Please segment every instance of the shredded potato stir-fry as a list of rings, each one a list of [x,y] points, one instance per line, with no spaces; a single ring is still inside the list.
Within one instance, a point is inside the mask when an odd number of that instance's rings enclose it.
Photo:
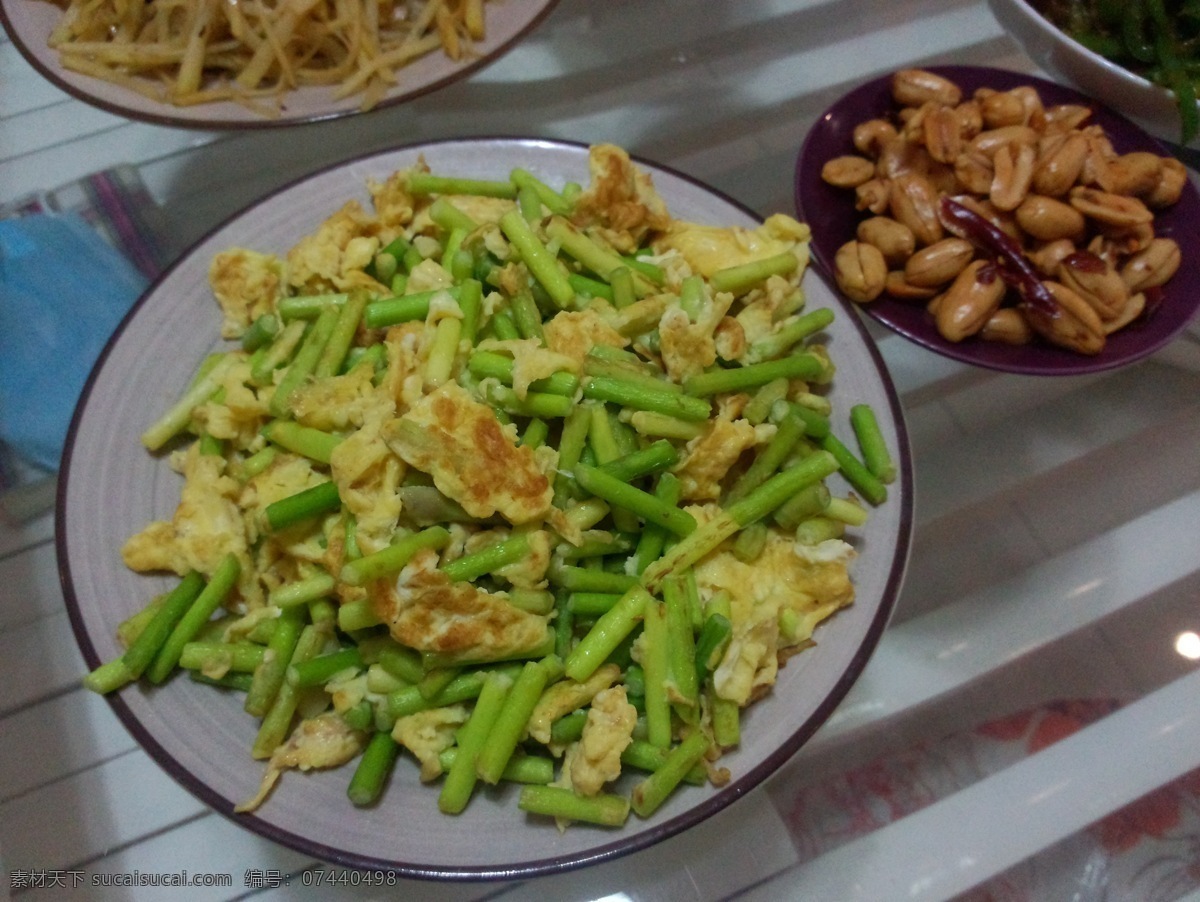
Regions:
[[[286,91],[305,86],[332,86],[337,99],[361,94],[361,109],[373,108],[401,80],[400,70],[418,58],[439,51],[456,61],[467,58],[473,44],[485,38],[484,0],[172,0],[66,0],[64,15],[49,38],[66,68],[124,86],[156,100],[183,107],[223,100],[239,102],[266,115],[277,115]]]

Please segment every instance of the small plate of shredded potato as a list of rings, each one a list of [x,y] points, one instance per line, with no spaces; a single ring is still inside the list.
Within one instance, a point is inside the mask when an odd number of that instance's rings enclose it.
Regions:
[[[295,0],[291,2],[187,0],[128,4],[115,0],[0,0],[0,19],[23,55],[46,77],[72,95],[107,110],[136,119],[183,127],[210,128],[269,126],[334,118],[403,102],[465,77],[505,52],[549,15],[557,0],[398,0],[380,3],[355,0]]]
[[[519,139],[474,139],[413,146],[351,161],[302,180],[248,207],[193,248],[140,299],[94,369],[73,422],[60,485],[58,551],[72,623],[90,671],[82,675],[162,767],[214,809],[249,829],[325,860],[419,878],[508,878],[552,872],[642,849],[714,815],[781,767],[828,717],[867,663],[900,591],[912,524],[912,470],[899,402],[881,360],[856,316],[808,265],[809,227],[782,212],[763,218],[677,172],[631,157],[621,147]]]
[[[812,127],[796,162],[795,195],[799,216],[823,224],[812,240],[815,262],[864,313],[922,346],[950,358],[997,370],[1035,375],[1067,375],[1106,370],[1141,359],[1167,344],[1190,322],[1200,304],[1200,196],[1186,168],[1163,144],[1126,118],[1074,89],[1019,72],[971,66],[900,70],[862,84],[837,101]]]

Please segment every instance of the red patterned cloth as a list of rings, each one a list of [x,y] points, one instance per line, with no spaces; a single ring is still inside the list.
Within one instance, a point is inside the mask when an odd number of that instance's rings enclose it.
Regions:
[[[773,786],[770,794],[791,834],[802,863],[900,819],[1044,749],[1120,708],[1119,701],[1103,699],[1061,701],[983,724],[972,730],[916,745],[899,754],[888,755],[825,780],[798,787],[786,783]],[[1038,902],[1043,900],[1168,902],[1200,887],[1200,768],[1095,823],[1079,833],[966,894],[962,902]]]

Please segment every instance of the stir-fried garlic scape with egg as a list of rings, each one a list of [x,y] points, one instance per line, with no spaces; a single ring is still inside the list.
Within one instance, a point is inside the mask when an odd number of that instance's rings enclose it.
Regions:
[[[441,780],[440,808],[461,812],[478,782],[520,781],[525,811],[616,826],[633,810],[646,817],[682,782],[729,779],[713,762],[739,742],[739,711],[770,691],[785,658],[810,646],[816,625],[854,599],[848,568],[855,552],[842,536],[885,499],[894,468],[871,407],[858,404],[847,421],[857,452],[834,436],[826,390],[835,371],[819,339],[833,311],[806,308],[800,282],[808,260],[808,227],[779,214],[756,228],[720,228],[673,220],[648,175],[616,146],[590,149],[591,185],[553,188],[523,169],[502,182],[438,176],[423,164],[370,186],[373,211],[352,200],[281,258],[240,248],[218,254],[210,270],[225,337],[239,344],[207,361],[186,394],[142,436],[151,450],[173,443],[169,461],[185,478],[174,518],[149,525],[122,548],[129,568],[180,574],[180,587],[125,622],[126,653],[88,675],[88,686],[106,692],[142,677],[158,683],[175,671],[245,692],[245,710],[262,721],[252,754],[268,763],[261,791],[240,809],[257,808],[284,769],[324,768],[358,760],[348,791],[355,804],[374,803],[402,747],[419,761],[421,780]],[[824,480],[839,469],[855,491],[832,498]]]

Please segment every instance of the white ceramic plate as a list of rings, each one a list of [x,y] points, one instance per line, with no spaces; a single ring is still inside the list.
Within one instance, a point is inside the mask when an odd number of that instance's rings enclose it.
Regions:
[[[1044,17],[1026,0],[987,0],[994,16],[1035,63],[1058,78],[1106,104],[1136,122],[1157,138],[1176,144],[1180,143],[1180,116],[1176,100],[1170,91],[1105,58],[1071,38]],[[1196,137],[1187,146],[1195,148],[1200,147],[1200,137]]]
[[[63,90],[88,103],[118,115],[163,125],[207,129],[270,127],[337,118],[360,113],[360,94],[336,100],[333,87],[302,87],[285,94],[283,110],[278,118],[268,118],[231,101],[182,107],[159,102],[121,86],[63,68],[58,53],[46,43],[62,12],[60,7],[46,0],[0,0],[0,20],[21,53],[41,74]],[[494,0],[486,5],[486,37],[457,63],[438,51],[413,61],[398,72],[398,82],[375,108],[388,107],[416,98],[465,77],[507,52],[550,13],[559,0]]]
[[[788,759],[831,713],[865,665],[893,608],[907,559],[912,521],[912,469],[900,405],[877,352],[858,319],[813,271],[804,280],[810,306],[833,306],[838,312],[828,344],[838,368],[832,394],[836,426],[846,435],[849,406],[860,401],[874,404],[901,471],[886,503],[874,510],[860,541],[853,571],[858,601],[818,629],[818,646],[795,657],[782,669],[776,690],[744,715],[742,747],[722,759],[734,777],[723,789],[690,787],[678,792],[648,821],[632,816],[621,831],[575,825],[564,833],[517,810],[515,786],[477,794],[464,814],[453,818],[437,812],[437,789],[420,785],[411,759],[401,759],[382,804],[371,810],[356,810],[345,797],[351,768],[318,773],[285,773],[268,802],[253,815],[234,815],[233,805],[254,795],[264,768],[248,755],[257,722],[243,713],[238,699],[182,678],[152,691],[132,686],[110,698],[113,708],[135,737],[168,772],[214,809],[262,835],[329,861],[432,878],[509,878],[559,870],[641,849],[707,818],[749,791]],[[436,173],[505,179],[513,167],[522,166],[552,184],[588,180],[586,146],[534,140],[479,139],[406,147],[320,171],[248,207],[195,246],[140,299],[106,349],[86,387],[69,434],[57,510],[60,571],[75,633],[89,667],[120,654],[114,635],[119,622],[172,582],[127,571],[118,554],[123,540],[151,519],[169,517],[179,500],[180,480],[163,461],[145,453],[137,439],[144,427],[179,395],[202,358],[216,347],[220,315],[207,286],[207,268],[214,253],[234,245],[282,253],[351,197],[369,202],[363,184],[414,164],[422,153]],[[724,225],[757,223],[751,212],[682,175],[645,163],[675,218]]]

